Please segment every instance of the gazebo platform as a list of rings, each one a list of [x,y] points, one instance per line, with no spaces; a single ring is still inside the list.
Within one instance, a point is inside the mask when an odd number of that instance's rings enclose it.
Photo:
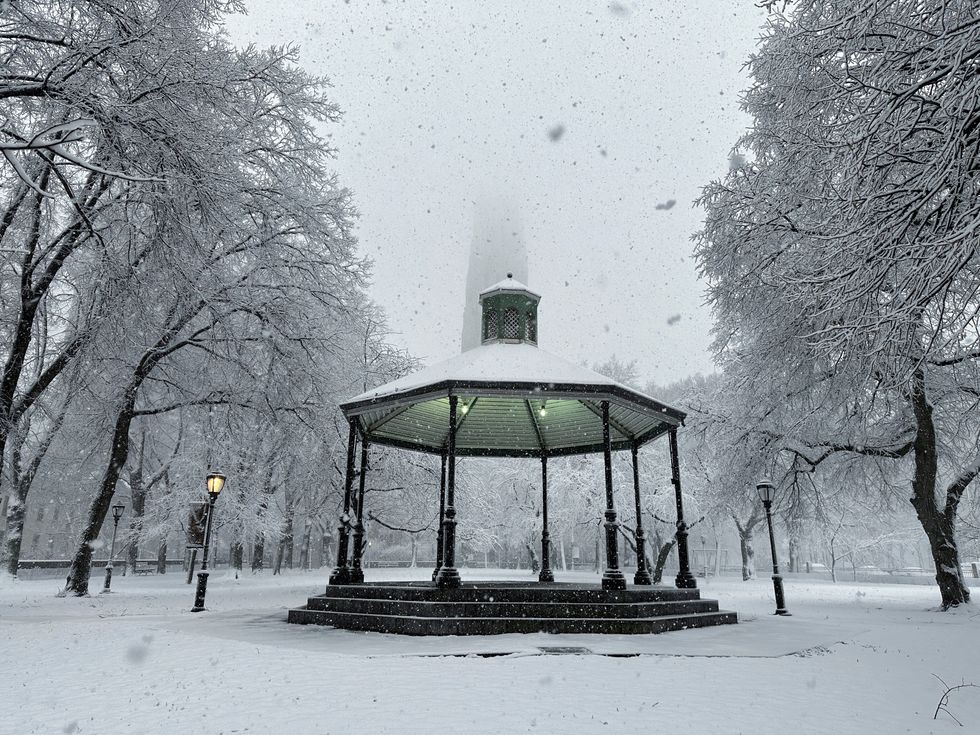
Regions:
[[[624,590],[604,590],[598,586],[569,583],[507,582],[486,582],[464,583],[459,588],[441,588],[431,582],[384,582],[329,586],[324,594],[309,598],[306,607],[289,610],[289,623],[324,625],[354,630],[411,635],[485,635],[540,632],[559,633],[647,634],[709,626],[737,623],[736,612],[720,611],[716,600],[701,600],[699,590],[654,586],[630,586]]]

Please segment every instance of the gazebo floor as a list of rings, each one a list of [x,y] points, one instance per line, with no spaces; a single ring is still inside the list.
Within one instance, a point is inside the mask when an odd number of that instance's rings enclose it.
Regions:
[[[630,586],[625,591],[606,591],[597,586],[566,583],[490,582],[464,583],[457,589],[441,589],[429,582],[388,582],[329,586],[324,594],[309,598],[306,607],[289,610],[289,623],[326,625],[346,629],[410,635],[482,635],[541,632],[560,633],[644,634],[736,623],[736,612],[720,611],[716,600],[701,600],[699,590],[654,586]]]

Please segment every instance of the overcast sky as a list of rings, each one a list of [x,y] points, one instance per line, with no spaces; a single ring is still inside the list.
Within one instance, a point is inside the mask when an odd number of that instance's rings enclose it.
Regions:
[[[738,95],[748,82],[742,67],[760,35],[765,16],[748,0],[651,0],[647,2],[543,2],[490,0],[455,2],[359,0],[250,0],[248,16],[233,19],[228,28],[235,43],[299,44],[304,68],[329,78],[345,118],[328,130],[338,152],[335,169],[352,192],[361,215],[358,230],[362,251],[375,261],[371,296],[387,310],[395,342],[431,363],[458,353],[474,200],[501,192],[520,203],[529,262],[529,285],[541,294],[540,346],[575,361],[636,360],[642,378],[663,383],[713,369],[709,349],[710,317],[691,257],[692,237],[703,216],[692,204],[702,185],[727,171],[729,150],[750,121],[738,108]]]

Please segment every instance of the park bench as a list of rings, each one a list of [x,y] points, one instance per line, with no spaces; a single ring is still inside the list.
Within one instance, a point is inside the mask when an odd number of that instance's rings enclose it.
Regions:
[[[149,565],[137,565],[134,569],[134,575],[138,576],[142,576],[146,575],[155,574],[156,570],[155,568]]]

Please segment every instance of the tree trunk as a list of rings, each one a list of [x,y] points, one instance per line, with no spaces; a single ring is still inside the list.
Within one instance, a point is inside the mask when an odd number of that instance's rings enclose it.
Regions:
[[[752,512],[744,524],[739,519],[733,512],[731,517],[738,531],[741,555],[743,582],[754,578],[755,574],[753,538],[754,529],[763,520],[758,508],[753,508]]]
[[[969,601],[970,595],[963,578],[959,560],[957,543],[955,538],[953,522],[938,511],[931,514],[922,512],[916,506],[916,512],[929,540],[930,548],[936,568],[936,579],[940,588],[943,610]],[[912,499],[915,506],[916,499]]]
[[[81,240],[75,237],[64,251],[66,257],[57,259],[46,268],[38,270],[43,274],[37,283],[32,283],[31,274],[36,268],[30,263],[37,247],[42,229],[42,197],[31,195],[32,219],[23,246],[22,272],[15,324],[4,345],[7,350],[7,356],[0,373],[0,475],[3,471],[9,434],[16,426],[20,417],[14,415],[19,407],[22,416],[29,406],[16,406],[17,387],[21,380],[23,370],[31,351],[35,318],[44,298],[71,249]],[[52,166],[43,165],[39,174],[38,187],[43,190],[47,188]],[[14,195],[15,203],[11,202],[9,211],[12,215],[28,195],[28,189],[22,189]]]
[[[157,554],[157,569],[156,567],[157,574],[165,574],[167,567],[166,560],[167,562],[167,542],[166,538],[163,538],[160,543]]]
[[[244,551],[244,546],[242,540],[237,540],[232,543],[230,552],[231,560],[231,564],[236,573],[236,579],[239,572],[243,569]]]
[[[26,512],[26,498],[20,498],[19,493],[11,496],[6,515],[5,557],[7,572],[12,576],[17,576]]]
[[[938,471],[935,428],[932,415],[933,409],[926,396],[922,371],[918,369],[915,374],[910,396],[917,427],[914,448],[915,465],[911,503],[915,509],[917,517],[928,539],[936,571],[936,579],[940,589],[943,610],[969,602],[970,596],[962,575],[955,535],[955,518],[959,495],[953,495],[957,482],[949,488],[945,508],[939,509],[936,500],[936,483]],[[961,493],[970,480],[966,480],[957,492]]]
[[[531,571],[535,573],[539,571],[539,562],[538,557],[531,543],[525,541],[525,547],[528,552],[530,561]]]
[[[412,533],[414,534],[410,534],[411,550],[411,555],[410,568],[417,568],[417,554],[418,540],[416,534]]]
[[[93,500],[89,510],[87,522],[69,570],[63,595],[87,596],[93,550],[93,545],[97,540],[113,497],[119,476],[128,458],[130,438],[129,434],[135,404],[137,387],[132,385],[128,388],[126,402],[118,415],[114,429],[109,460],[101,482],[99,492]]]
[[[320,567],[331,565],[330,556],[330,552],[332,537],[328,527],[321,526],[322,535],[321,540]]]
[[[253,573],[262,571],[264,567],[264,535],[260,533],[256,535],[253,548],[251,563],[251,570]]]
[[[312,524],[308,519],[305,524],[300,551],[300,569],[309,569],[309,557],[312,528]]]
[[[743,581],[747,581],[755,577],[754,557],[755,553],[752,543],[752,536],[751,531],[744,534],[740,528],[739,538],[742,566],[742,573]]]
[[[58,432],[67,413],[68,400],[66,400],[46,435],[37,447],[33,458],[25,467],[22,463],[24,444],[29,432],[29,417],[14,437],[14,443],[11,449],[11,460],[9,472],[12,487],[6,508],[5,529],[0,555],[10,576],[16,576],[18,571],[26,513],[26,501],[40,465],[55,436]]]
[[[294,526],[292,514],[290,512],[285,519],[285,527],[281,543],[284,550],[284,560],[287,568],[292,569],[294,562],[293,558],[294,552]]]
[[[146,492],[142,488],[142,477],[139,471],[130,472],[131,502],[132,507],[129,525],[130,533],[130,542],[127,552],[127,567],[130,574],[134,574],[138,560],[139,548],[142,532],[145,509]]]
[[[790,524],[789,546],[788,559],[789,572],[794,573],[799,571],[800,565],[799,559],[800,555],[800,544],[797,536],[793,530],[794,524]]]
[[[274,561],[273,576],[281,574],[281,570],[283,558],[285,551],[283,539],[280,539],[276,549]]]
[[[660,547],[653,573],[653,584],[661,584],[664,570],[670,554],[676,542],[676,538],[672,537]]]
[[[594,572],[598,573],[601,571],[600,550],[600,538],[602,525],[602,521],[600,520],[597,527],[595,538],[594,563]]]
[[[263,533],[256,533],[254,538],[251,559],[251,571],[254,573],[263,570],[264,566],[265,539]],[[268,498],[273,489],[271,485],[271,462],[270,468],[267,472],[262,487],[262,496],[259,505],[257,517],[262,518],[266,513],[268,506]]]

